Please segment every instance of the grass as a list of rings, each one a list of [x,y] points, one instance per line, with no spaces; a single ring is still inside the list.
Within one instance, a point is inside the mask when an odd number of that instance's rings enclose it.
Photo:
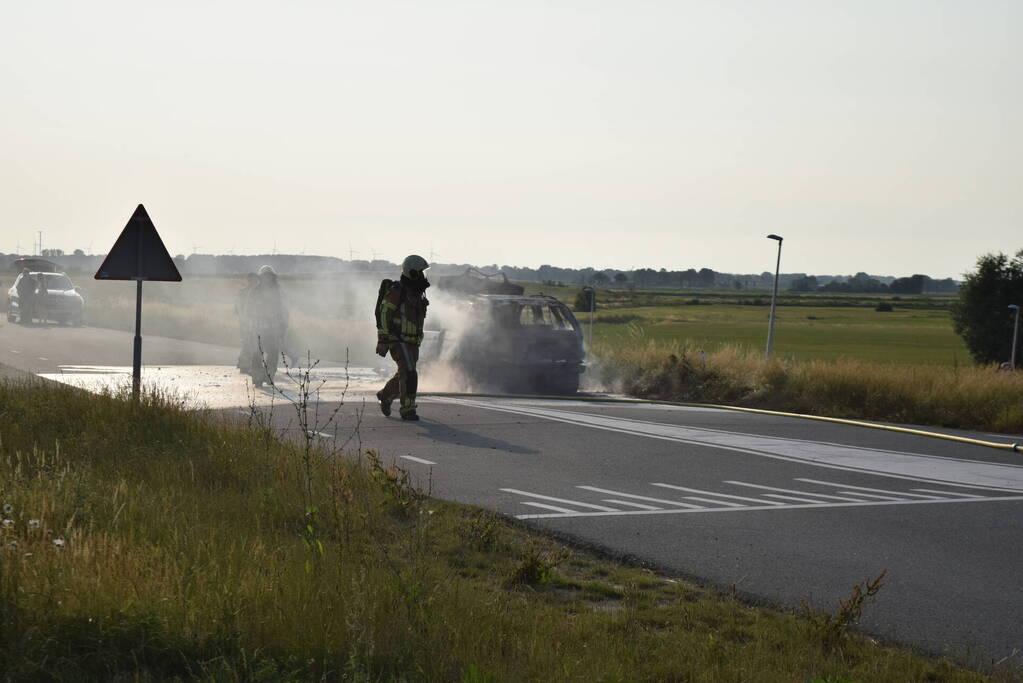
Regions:
[[[270,680],[617,681],[985,680],[981,675],[898,648],[884,647],[847,630],[864,601],[838,606],[831,618],[751,608],[727,595],[573,550],[480,510],[433,500],[412,484],[406,472],[369,452],[342,457],[280,437],[256,418],[248,427],[147,394],[138,408],[113,396],[93,396],[65,387],[0,380],[0,500],[6,507],[0,554],[0,665],[4,680]]]
[[[1023,434],[1023,374],[1000,372],[993,366],[957,367],[883,364],[846,358],[831,362],[820,361],[800,362],[783,358],[766,359],[761,352],[729,346],[707,353],[694,345],[650,341],[628,348],[605,343],[593,349],[598,362],[592,370],[598,381],[631,395],[648,398],[735,405],[818,415]]]

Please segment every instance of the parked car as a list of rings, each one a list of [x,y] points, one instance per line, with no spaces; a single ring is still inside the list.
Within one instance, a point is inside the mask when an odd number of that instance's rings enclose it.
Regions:
[[[8,291],[7,322],[31,323],[33,318],[42,322],[53,321],[62,324],[82,325],[85,303],[78,289],[66,274],[54,272],[29,272],[28,277],[35,279],[42,278],[46,293],[44,298],[33,306],[32,319],[24,319],[18,289],[18,285],[26,275],[22,271]]]

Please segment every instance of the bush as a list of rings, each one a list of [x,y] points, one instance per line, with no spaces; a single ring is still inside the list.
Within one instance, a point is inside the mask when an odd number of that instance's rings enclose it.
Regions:
[[[874,310],[877,312],[893,312],[894,309],[892,304],[887,302],[882,301],[877,304]]]
[[[1011,261],[1005,254],[988,254],[981,257],[974,272],[967,274],[957,303],[953,305],[952,314],[955,332],[961,336],[974,359],[981,363],[992,363],[1007,360],[1011,355],[1014,313],[1008,306],[1012,304],[1023,305],[1023,250],[1019,250]]]

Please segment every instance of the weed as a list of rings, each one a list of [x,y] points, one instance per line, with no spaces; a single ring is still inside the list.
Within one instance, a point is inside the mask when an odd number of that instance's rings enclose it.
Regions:
[[[459,536],[470,548],[482,551],[487,551],[495,548],[499,537],[499,532],[503,525],[499,517],[490,512],[483,510],[477,510],[464,513],[460,519],[457,528]]]
[[[372,479],[378,484],[385,495],[387,501],[394,509],[403,513],[408,513],[419,506],[426,496],[422,491],[412,484],[409,471],[392,462],[390,465],[384,466],[379,455],[375,450],[366,450],[365,455]]]
[[[506,587],[527,586],[533,586],[550,583],[555,568],[567,558],[567,553],[557,547],[538,541],[533,541],[523,548],[519,561],[514,567],[505,582]]]
[[[884,585],[884,579],[888,570],[885,569],[873,579],[867,579],[861,584],[856,584],[848,597],[840,600],[834,612],[814,611],[804,603],[803,611],[813,636],[825,652],[832,652],[841,646],[848,638],[850,629],[860,617],[867,600],[875,597]]]

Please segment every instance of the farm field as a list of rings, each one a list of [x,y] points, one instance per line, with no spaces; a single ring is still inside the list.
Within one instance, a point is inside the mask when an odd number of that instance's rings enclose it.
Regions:
[[[775,354],[795,361],[852,359],[888,363],[956,366],[973,365],[962,339],[953,332],[949,311],[954,297],[938,296],[842,295],[780,292],[775,331]],[[711,352],[726,347],[738,347],[760,352],[766,345],[770,292],[646,291],[599,290],[594,337],[595,346],[612,349],[645,346],[651,343],[676,343],[695,351]],[[527,293],[548,293],[570,303],[574,301],[579,288],[540,286],[527,286]],[[882,301],[892,304],[893,312],[879,312],[874,309]],[[589,313],[576,313],[584,327],[588,324]]]

